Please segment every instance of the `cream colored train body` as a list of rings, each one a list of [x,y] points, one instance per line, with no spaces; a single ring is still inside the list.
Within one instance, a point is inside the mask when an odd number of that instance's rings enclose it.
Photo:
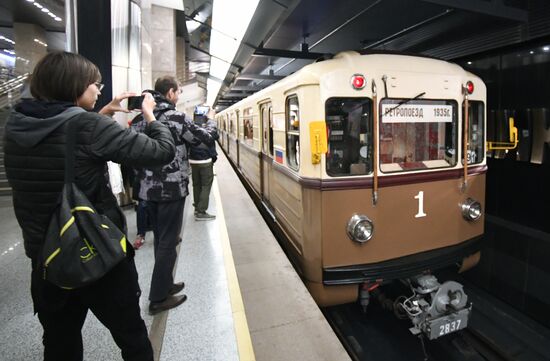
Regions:
[[[357,301],[361,286],[410,277],[450,265],[466,268],[477,263],[480,239],[483,234],[486,166],[485,151],[486,87],[478,77],[451,63],[431,58],[383,54],[361,55],[355,52],[344,52],[331,59],[312,64],[216,114],[221,136],[220,145],[264,205],[269,210],[286,237],[285,245],[317,303],[322,306]],[[464,105],[468,103],[468,130],[464,125]],[[467,144],[468,169],[463,166],[465,140]]]

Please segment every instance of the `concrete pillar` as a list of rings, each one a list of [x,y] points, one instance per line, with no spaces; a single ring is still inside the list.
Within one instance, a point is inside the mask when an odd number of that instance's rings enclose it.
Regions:
[[[141,68],[142,90],[147,89],[153,89],[154,83],[152,72],[152,52],[151,27],[152,7],[151,0],[141,0],[141,19],[142,23],[141,32],[141,41],[142,45],[141,50]]]
[[[38,25],[25,23],[14,23],[13,25],[16,57],[15,71],[22,74],[27,72],[31,73],[37,63],[47,52],[47,47],[43,45],[47,43],[45,30]],[[35,39],[41,42],[39,44]]]
[[[151,9],[151,26],[152,62],[152,78],[153,84],[158,77],[166,75],[177,76],[176,71],[176,39],[175,16],[175,10],[153,5]]]

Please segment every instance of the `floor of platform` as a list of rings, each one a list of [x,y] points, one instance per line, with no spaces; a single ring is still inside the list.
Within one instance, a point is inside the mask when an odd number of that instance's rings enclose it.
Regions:
[[[212,189],[209,212],[218,215],[215,221],[195,221],[193,216],[191,184],[185,208],[183,233],[174,280],[186,282],[184,292],[189,298],[183,305],[152,317],[147,314],[149,288],[153,263],[152,232],[148,233],[145,244],[137,251],[135,260],[142,292],[140,304],[155,352],[155,360],[246,361],[325,360],[329,361],[350,360],[348,356],[290,264],[223,154],[215,166],[217,175]],[[42,359],[41,326],[33,314],[30,293],[30,262],[24,254],[20,232],[10,203],[3,198],[0,202],[0,227],[2,234],[0,241],[0,325],[0,360],[18,360],[33,361]],[[84,360],[121,360],[120,352],[109,333],[90,312],[82,331],[84,342]],[[135,237],[135,214],[133,210],[126,210],[130,240]]]

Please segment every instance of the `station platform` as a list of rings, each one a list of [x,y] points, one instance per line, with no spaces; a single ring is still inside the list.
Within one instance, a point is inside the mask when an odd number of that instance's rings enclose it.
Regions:
[[[142,293],[140,304],[155,352],[155,360],[170,361],[194,360],[245,361],[278,361],[309,360],[344,361],[350,358],[298,276],[222,152],[218,149],[219,157],[215,165],[215,178],[211,194],[209,213],[217,214],[213,221],[194,221],[191,184],[185,206],[183,231],[175,271],[175,281],[184,281],[187,301],[177,308],[152,316],[147,313],[150,282],[154,262],[152,232],[147,233],[145,244],[136,252],[136,261]],[[10,197],[0,197],[0,275],[0,360],[42,360],[42,330],[37,317],[33,313],[30,291],[30,261],[24,254],[21,233],[14,215]],[[83,328],[84,360],[121,360],[120,352],[109,333],[90,312]],[[136,230],[134,210],[126,210],[130,239],[134,238]]]

